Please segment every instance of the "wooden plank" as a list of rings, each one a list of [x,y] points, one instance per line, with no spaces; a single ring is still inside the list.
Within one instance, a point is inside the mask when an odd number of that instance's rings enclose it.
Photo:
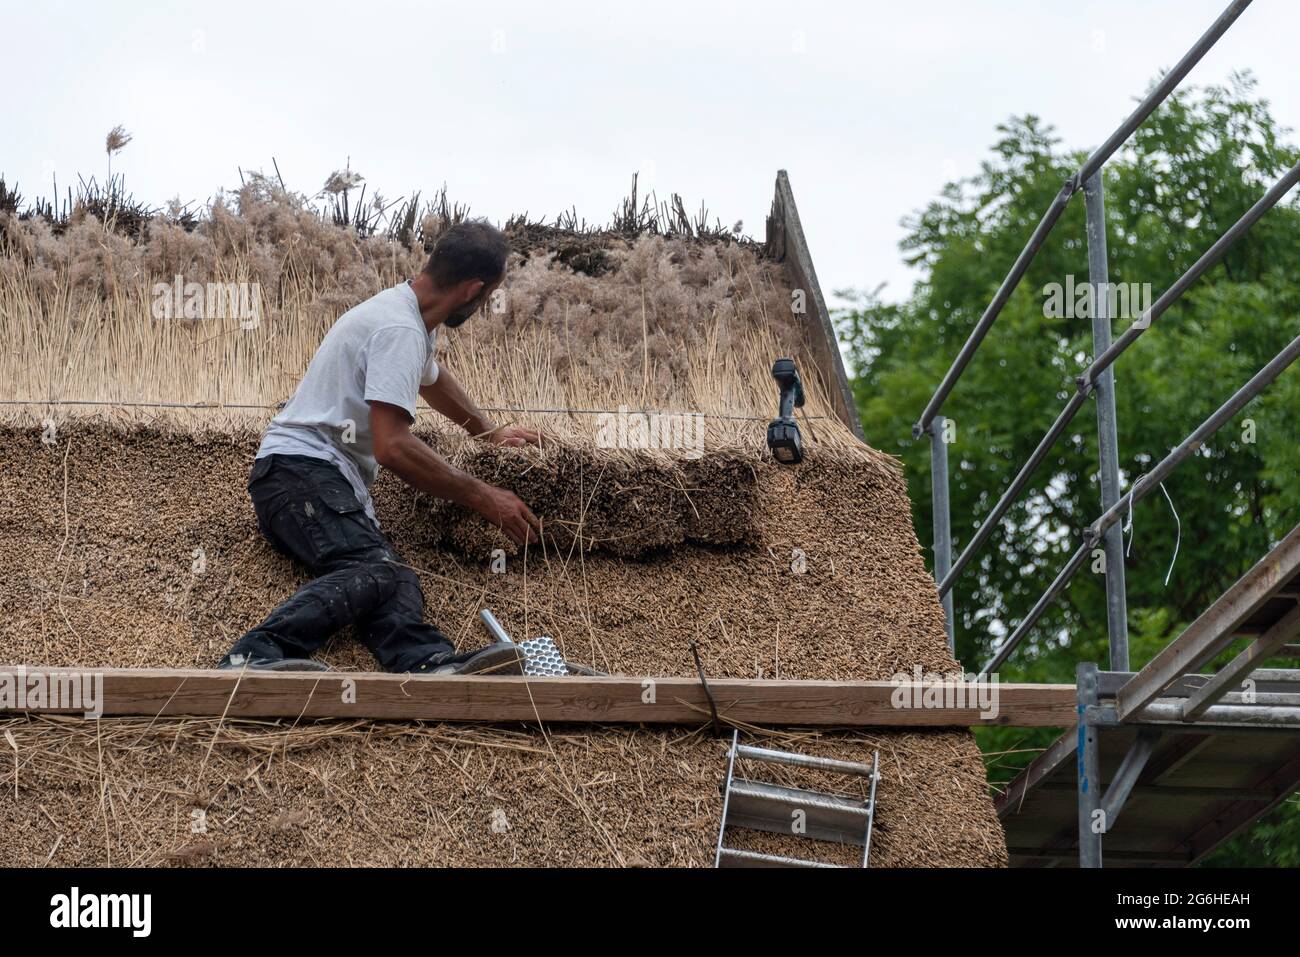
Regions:
[[[46,669],[0,666],[0,709],[63,713],[87,710],[26,701],[26,708],[4,700],[5,690],[39,675],[48,683],[75,679],[102,681],[97,698],[104,715],[196,715],[201,716],[408,719],[460,722],[504,722],[529,721],[700,725],[710,720],[709,702],[697,678],[586,677],[530,678],[519,676],[432,677],[350,672],[281,673],[154,669]],[[727,721],[761,725],[864,727],[1064,726],[1074,720],[1074,686],[997,684],[997,716],[985,719],[977,706],[976,689],[952,685],[941,686],[950,693],[968,693],[969,701],[949,698],[950,706],[896,706],[894,702],[923,702],[924,684],[884,682],[750,680],[721,678],[708,681],[721,717]]]
[[[1191,858],[1185,854],[1174,852],[1159,852],[1136,850],[1117,850],[1112,852],[1108,850],[1106,856],[1106,864],[1135,865],[1168,865],[1182,867],[1192,863]],[[1077,865],[1077,853],[1071,850],[1056,851],[1034,848],[1008,847],[1008,857],[1014,860],[1012,866],[1016,866],[1015,861],[1042,861],[1055,862],[1073,866]]]
[[[1212,705],[1226,696],[1230,688],[1240,685],[1259,664],[1274,656],[1275,651],[1300,633],[1300,605],[1299,603],[1264,634],[1249,645],[1199,689],[1182,702],[1182,713],[1185,720],[1192,720],[1200,716]],[[1269,703],[1256,694],[1255,699],[1261,704]]]
[[[1289,761],[1271,770],[1255,783],[1255,789],[1273,792],[1274,798],[1270,801],[1262,803],[1254,799],[1242,800],[1216,810],[1207,822],[1180,846],[1189,849],[1193,863],[1202,859],[1223,843],[1285,800],[1300,787],[1300,750],[1297,750]]]
[[[1104,865],[1156,863],[1165,855],[1171,864],[1192,864],[1264,814],[1300,786],[1300,749],[1293,736],[1269,735],[1227,736],[1202,732],[1185,734],[1162,745],[1140,776],[1120,824],[1105,838]],[[1077,860],[1077,826],[1073,796],[1077,786],[1068,753],[1062,756],[1051,749],[1042,756],[1047,771],[1034,782],[1021,814],[1009,813],[1003,801],[997,802],[1014,863],[1020,865],[1047,863],[1074,864]],[[1102,769],[1114,769],[1131,736],[1117,730],[1102,732]],[[1057,743],[1064,746],[1068,733]]]
[[[1027,795],[1052,775],[1067,761],[1072,760],[1077,752],[1078,735],[1076,728],[1067,731],[1047,749],[1037,757],[1010,783],[1005,791],[994,799],[995,809],[1000,819],[1019,811]],[[1069,786],[1071,790],[1077,790],[1077,786],[1072,781]]]
[[[1132,797],[1141,797],[1154,799],[1197,800],[1272,802],[1276,796],[1273,792],[1255,788],[1177,785],[1139,785],[1135,787]],[[1039,785],[1042,789],[1050,791],[1067,791],[1074,792],[1078,789],[1072,782],[1051,780]]]
[[[817,277],[790,184],[787,171],[778,170],[772,211],[768,218],[766,248],[768,253],[786,265],[794,289],[803,291],[805,295],[805,312],[795,315],[802,323],[806,340],[809,345],[824,387],[840,419],[848,425],[860,440],[864,436],[858,410],[847,378],[830,314]]]
[[[1300,681],[1292,680],[1290,676],[1282,677],[1292,670],[1300,677],[1300,669],[1286,669],[1257,668],[1250,676],[1254,683],[1254,690],[1259,694],[1282,694],[1300,692]],[[1160,698],[1186,698],[1193,695],[1213,678],[1213,674],[1198,673],[1180,676],[1161,691]],[[1102,672],[1099,676],[1099,690],[1101,699],[1112,698],[1134,676],[1134,672]],[[1273,657],[1282,657],[1276,653]]]
[[[1198,619],[1167,645],[1116,694],[1116,708],[1120,721],[1128,719],[1158,697],[1165,687],[1185,674],[1194,671],[1229,645],[1242,623],[1280,588],[1291,581],[1300,567],[1300,524],[1271,551],[1211,605]]]
[[[1148,765],[1139,781],[1139,785],[1160,784],[1166,781],[1176,772],[1194,760],[1215,742],[1212,734],[1195,733],[1186,735],[1174,740]]]
[[[1034,789],[1060,783],[1062,791],[1067,788],[1078,793],[1077,775],[1072,767],[1068,778],[1052,778],[1069,763],[1077,767],[1071,759],[1077,756],[1078,730],[1070,730],[1023,772],[1008,790],[1005,798],[994,801],[1000,819],[1010,819],[1018,809],[1026,794]],[[1204,734],[1189,735],[1168,740],[1148,763],[1138,781],[1139,787],[1152,783],[1189,760],[1212,740],[1212,736]],[[1078,862],[1078,823],[1075,817],[1075,805],[1071,804],[1068,823],[1059,828],[1036,849],[1022,848],[1020,856],[1027,859],[1057,859]],[[1109,743],[1121,744],[1126,751],[1135,736],[1123,736],[1113,730],[1101,738],[1103,746]],[[1103,848],[1103,862],[1113,862],[1109,850]],[[1007,800],[1018,786],[1019,790],[1014,802]],[[1109,767],[1112,762],[1108,760],[1103,763]]]

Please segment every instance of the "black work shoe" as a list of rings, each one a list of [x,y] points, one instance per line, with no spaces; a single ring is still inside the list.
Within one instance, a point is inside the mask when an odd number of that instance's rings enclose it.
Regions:
[[[319,672],[331,670],[329,666],[313,659],[289,658],[271,659],[238,654],[224,658],[216,667],[220,670],[247,670],[282,672]]]
[[[435,675],[466,675],[490,673],[500,675],[522,675],[525,655],[521,647],[513,642],[499,642],[474,652],[457,653],[453,652],[434,656],[412,669],[412,673]]]

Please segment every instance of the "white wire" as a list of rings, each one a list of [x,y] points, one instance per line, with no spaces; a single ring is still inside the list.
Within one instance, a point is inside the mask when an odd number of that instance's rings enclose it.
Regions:
[[[1162,481],[1159,486],[1168,503],[1176,523],[1176,539],[1175,546],[1169,567],[1164,582],[1167,588],[1180,550],[1181,540],[1181,521],[1171,498]],[[1125,557],[1129,558],[1135,535],[1134,528],[1133,491],[1145,476],[1145,473],[1136,479],[1127,499],[1128,509],[1125,525],[1122,532],[1129,534],[1129,540],[1125,552]]]
[[[1167,588],[1178,555],[1181,541],[1181,522],[1170,496],[1162,482],[1160,486],[1170,507],[1176,522],[1177,534],[1175,547],[1169,568],[1167,572],[1164,584]]]
[[[1130,556],[1134,537],[1133,532],[1134,521],[1133,518],[1133,504],[1132,495],[1130,491],[1127,502],[1128,506],[1127,521],[1123,531],[1129,534],[1129,541],[1125,551],[1126,559]]]
[[[1130,491],[1127,497],[1128,510],[1127,515],[1127,521],[1123,531],[1130,534],[1128,545],[1125,551],[1125,558],[1131,557],[1131,549],[1135,535],[1133,531],[1134,525],[1134,514],[1133,510],[1134,498],[1134,493],[1137,487],[1145,477],[1146,473],[1141,473],[1134,481],[1130,487]]]

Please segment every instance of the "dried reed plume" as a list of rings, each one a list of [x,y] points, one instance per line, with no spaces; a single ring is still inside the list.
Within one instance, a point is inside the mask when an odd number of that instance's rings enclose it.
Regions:
[[[121,151],[124,147],[130,143],[133,137],[119,124],[110,130],[106,137],[105,147],[108,158],[108,178],[111,183],[112,177],[111,163],[113,156]]]

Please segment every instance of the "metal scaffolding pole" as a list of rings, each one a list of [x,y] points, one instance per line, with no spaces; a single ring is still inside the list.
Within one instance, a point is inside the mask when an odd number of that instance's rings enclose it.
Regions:
[[[946,427],[946,418],[939,416],[930,423],[929,430],[931,445],[932,503],[934,534],[934,573],[936,581],[942,581],[951,567],[952,553],[947,443],[944,434]],[[955,654],[955,634],[953,596],[950,590],[941,596],[949,649]]]
[[[1099,540],[1106,530],[1118,523],[1132,506],[1152,491],[1187,458],[1200,450],[1211,436],[1226,424],[1285,370],[1300,357],[1300,336],[1297,336],[1195,430],[1154,467],[1136,480],[1124,498],[1110,507],[1088,530],[1088,537],[1094,541]]]
[[[1172,285],[1152,304],[1150,308],[1101,354],[1095,357],[1092,365],[1077,377],[1077,385],[1081,388],[1094,381],[1134,342],[1143,335],[1196,280],[1224,257],[1229,248],[1247,233],[1266,213],[1280,202],[1300,181],[1300,161],[1292,167],[1245,213]]]
[[[1098,666],[1094,663],[1079,663],[1077,667],[1078,734],[1077,761],[1079,864],[1081,868],[1102,868],[1102,846],[1105,821],[1097,813],[1102,805],[1098,729],[1093,720],[1094,711],[1098,703]]]
[[[1160,486],[1161,482],[1180,464],[1203,446],[1205,442],[1300,356],[1300,336],[1297,336],[1217,410],[1152,469],[1138,478],[1127,493],[1086,529],[1083,542],[1031,610],[999,648],[982,670],[982,675],[995,672],[1035,625],[1049,606],[1064,590],[1085,561],[1089,550],[1102,540],[1109,529],[1119,523],[1135,504]]]
[[[1170,94],[1247,8],[1252,0],[1234,0],[1125,120],[1064,185],[1044,215],[957,356],[913,428],[913,438],[919,438],[929,427],[1022,278],[1076,191],[1103,166],[1110,157]]]
[[[1091,366],[1077,377],[1075,392],[1030,456],[955,560],[947,577],[939,582],[940,595],[946,593],[1027,486],[1038,466],[1043,462],[1078,412],[1082,409],[1100,377],[1123,351],[1131,345],[1206,271],[1221,259],[1231,245],[1241,238],[1260,217],[1280,201],[1300,180],[1300,163],[1297,163],[1190,267],[1149,309],[1099,356],[1095,358]]]
[[[1138,733],[1115,772],[1102,800],[1103,822],[1105,831],[1109,832],[1114,825],[1160,740],[1161,734],[1158,729],[1142,728]]]
[[[1100,169],[1084,184],[1090,283],[1092,294],[1091,322],[1095,357],[1105,352],[1111,341],[1111,323],[1104,190]],[[1117,524],[1108,530],[1104,537],[1104,578],[1106,594],[1110,671],[1129,671],[1125,570],[1122,527]],[[1099,464],[1102,511],[1107,510],[1119,500],[1120,492],[1116,405],[1113,369],[1107,368],[1096,382]]]

